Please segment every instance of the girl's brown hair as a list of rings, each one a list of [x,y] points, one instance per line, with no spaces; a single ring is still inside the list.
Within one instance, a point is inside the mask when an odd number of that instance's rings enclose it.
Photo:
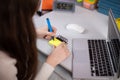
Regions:
[[[0,50],[5,51],[9,54],[8,55],[16,59],[17,61],[17,62],[16,66],[18,71],[17,76],[18,80],[33,80],[36,74],[37,70],[37,66],[38,62],[37,57],[36,38],[36,33],[34,27],[33,20],[32,22],[32,17],[35,12],[37,9],[39,2],[39,0],[0,0]]]

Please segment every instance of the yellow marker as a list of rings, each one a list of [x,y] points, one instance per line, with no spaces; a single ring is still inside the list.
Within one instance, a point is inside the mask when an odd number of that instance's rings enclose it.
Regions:
[[[117,26],[120,32],[120,18],[117,18],[116,21]]]
[[[49,42],[50,45],[58,46],[62,43],[61,42],[59,39],[55,38],[54,37],[54,41],[52,38]]]

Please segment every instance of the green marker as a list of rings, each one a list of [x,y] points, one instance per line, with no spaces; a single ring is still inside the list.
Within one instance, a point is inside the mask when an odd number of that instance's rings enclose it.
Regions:
[[[95,0],[90,0],[88,1],[93,2]]]
[[[82,2],[84,0],[77,0],[78,3]]]

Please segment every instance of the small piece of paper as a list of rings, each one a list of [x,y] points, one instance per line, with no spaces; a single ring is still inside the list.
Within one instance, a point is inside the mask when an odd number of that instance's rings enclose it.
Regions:
[[[51,45],[58,46],[63,42],[56,38],[52,39],[49,41],[50,46]]]

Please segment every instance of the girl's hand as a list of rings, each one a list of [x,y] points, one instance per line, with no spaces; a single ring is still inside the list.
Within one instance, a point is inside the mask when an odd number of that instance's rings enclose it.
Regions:
[[[66,44],[65,43],[61,43],[60,45],[54,48],[52,52],[48,57],[46,61],[47,63],[54,67],[56,67],[56,65],[57,65],[67,58],[70,54],[69,50],[68,49]]]
[[[37,35],[38,38],[51,39],[51,36],[55,36],[56,34],[57,29],[54,27],[52,27],[53,31],[54,32],[50,32],[49,33],[48,28],[46,25],[45,27],[41,27],[36,29]]]

